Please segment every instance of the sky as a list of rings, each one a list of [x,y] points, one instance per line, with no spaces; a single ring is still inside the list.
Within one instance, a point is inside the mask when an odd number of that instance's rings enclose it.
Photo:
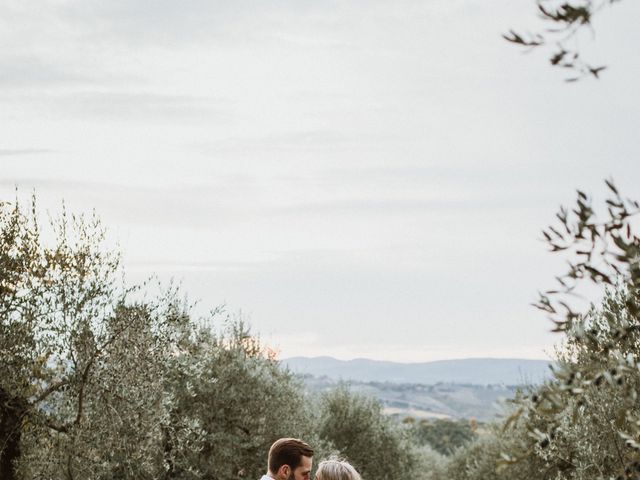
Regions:
[[[540,235],[561,204],[570,204],[578,187],[601,199],[605,192],[603,179],[612,177],[623,191],[638,199],[640,114],[637,3],[627,0],[601,11],[592,31],[579,38],[581,48],[594,62],[608,65],[601,79],[564,83],[567,73],[551,70],[544,52],[524,52],[501,38],[510,28],[525,30],[540,27],[532,0],[259,1],[163,0],[0,0],[0,198],[7,200],[36,193],[41,211],[60,212],[62,200],[73,213],[97,211],[108,231],[111,244],[122,250],[128,280],[136,282],[155,272],[162,280],[177,279],[200,313],[224,304],[227,313],[244,316],[263,340],[285,357],[329,355],[345,359],[361,357],[409,362],[476,357],[547,358],[560,337],[550,333],[550,322],[530,305],[563,269],[563,262],[548,253]]]

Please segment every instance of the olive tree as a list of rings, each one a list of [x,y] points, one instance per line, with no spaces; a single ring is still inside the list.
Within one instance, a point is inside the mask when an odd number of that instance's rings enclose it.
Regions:
[[[622,196],[611,181],[607,183],[610,194],[602,206],[594,206],[589,196],[579,191],[574,208],[561,208],[557,216],[558,224],[544,229],[543,236],[553,252],[566,255],[568,268],[564,275],[557,276],[557,286],[542,293],[536,305],[550,316],[555,331],[562,335],[556,354],[556,361],[552,378],[540,386],[520,392],[511,402],[511,409],[506,418],[488,427],[488,431],[446,459],[440,459],[428,478],[439,479],[450,478],[470,480],[503,479],[568,479],[575,480],[640,478],[640,405],[637,400],[640,387],[640,239],[637,235],[639,204]],[[587,298],[598,299],[588,303]]]
[[[174,462],[170,466],[170,476],[177,478],[188,478],[192,476],[215,479],[258,478],[266,472],[266,456],[271,444],[280,437],[302,437],[315,447],[321,446],[313,432],[312,418],[302,383],[279,364],[273,351],[263,345],[258,338],[252,335],[243,321],[228,319],[225,328],[217,332],[207,327],[200,328],[180,344],[180,353],[173,358],[174,365],[167,380],[167,392],[172,398],[165,448],[176,453]],[[176,428],[193,434],[186,439],[172,433]],[[182,440],[182,444],[177,444],[175,440]],[[319,456],[323,449],[317,449]]]
[[[450,455],[457,449],[463,446],[478,436],[473,425],[476,421],[444,419],[423,419],[417,420],[412,417],[408,417],[403,420],[406,429],[409,434],[412,441],[417,443],[422,446],[427,445],[436,451],[444,455]]]
[[[56,240],[50,247],[43,243],[33,201],[31,212],[24,212],[19,203],[0,205],[0,370],[0,426],[0,471],[2,478],[15,479],[16,463],[21,457],[21,438],[26,428],[47,428],[66,434],[83,420],[87,381],[98,359],[120,333],[100,331],[97,320],[113,314],[118,257],[96,248],[105,235],[94,220],[88,221],[74,217],[70,220],[65,215],[53,225]],[[75,399],[74,407],[65,415],[60,415],[50,406],[56,396],[63,394]]]
[[[640,239],[636,231],[640,205],[635,201],[623,197],[611,182],[606,182],[610,193],[600,211],[606,212],[603,219],[589,197],[579,190],[576,204],[572,209],[562,208],[557,216],[558,224],[549,227],[542,233],[551,250],[567,254],[569,268],[565,274],[557,277],[557,286],[541,294],[536,306],[547,313],[553,322],[554,330],[563,334],[563,343],[558,352],[558,365],[551,380],[517,402],[518,408],[505,426],[523,424],[528,433],[523,446],[502,456],[507,465],[535,456],[544,460],[548,468],[564,478],[634,478],[640,475],[640,410],[638,399],[640,384]],[[575,301],[582,295],[592,293],[605,290],[604,299],[596,306]],[[585,285],[591,285],[591,290],[584,290]]]
[[[322,439],[329,443],[343,456],[355,465],[365,479],[398,480],[411,477],[418,473],[419,458],[415,447],[409,442],[406,431],[390,417],[383,414],[379,400],[350,392],[346,385],[342,385],[324,394],[320,400],[318,432]]]
[[[18,202],[0,204],[0,477],[9,480],[17,478],[155,478],[163,464],[157,457],[159,449],[156,433],[163,422],[162,405],[163,365],[172,349],[173,338],[184,320],[174,296],[168,295],[157,301],[135,301],[130,298],[135,289],[126,289],[122,284],[119,254],[105,247],[105,232],[97,218],[63,214],[52,221],[49,230],[40,229],[34,200],[27,210]]]

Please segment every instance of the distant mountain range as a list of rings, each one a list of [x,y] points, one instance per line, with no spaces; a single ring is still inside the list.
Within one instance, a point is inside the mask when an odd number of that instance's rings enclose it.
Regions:
[[[340,360],[330,357],[292,357],[281,361],[295,373],[338,380],[365,382],[383,382],[421,384],[427,385],[441,383],[481,385],[528,385],[540,383],[550,376],[549,361],[540,360],[483,358],[435,361],[422,363],[402,363],[372,360],[368,359]]]

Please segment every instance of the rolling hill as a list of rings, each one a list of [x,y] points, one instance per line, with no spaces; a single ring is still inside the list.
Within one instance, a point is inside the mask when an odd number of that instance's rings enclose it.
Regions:
[[[446,383],[480,385],[527,385],[540,383],[550,375],[549,361],[541,360],[483,358],[435,361],[422,363],[402,363],[364,359],[340,360],[330,357],[292,357],[281,361],[295,373],[311,375],[317,377],[327,377],[334,380],[351,380],[361,382],[380,382],[428,384]]]

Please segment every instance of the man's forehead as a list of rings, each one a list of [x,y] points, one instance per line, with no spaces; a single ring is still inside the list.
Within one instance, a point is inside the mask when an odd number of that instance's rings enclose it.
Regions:
[[[312,457],[304,456],[304,454],[301,458],[300,467],[307,469],[310,469],[312,466]]]

